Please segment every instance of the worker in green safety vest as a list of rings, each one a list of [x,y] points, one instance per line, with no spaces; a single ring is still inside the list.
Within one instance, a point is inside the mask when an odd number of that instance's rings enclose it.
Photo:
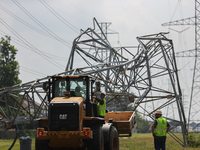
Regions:
[[[154,135],[154,144],[155,150],[161,150],[159,149],[165,150],[166,135],[170,129],[170,127],[169,123],[166,121],[167,120],[161,117],[162,115],[162,111],[160,110],[156,110],[155,115],[155,120],[152,126],[151,125],[152,133],[153,137]]]
[[[82,94],[80,92],[80,87],[78,85],[75,89],[75,96],[78,97],[82,97]]]
[[[92,96],[96,99],[97,102],[98,100],[97,107],[97,113],[99,117],[104,118],[105,117],[106,109],[106,102],[105,98],[106,96],[106,92],[102,91],[104,92],[101,92],[101,98],[97,98],[96,96]]]

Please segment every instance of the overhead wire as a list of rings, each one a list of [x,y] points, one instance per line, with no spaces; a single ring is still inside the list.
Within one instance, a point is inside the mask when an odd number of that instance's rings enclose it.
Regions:
[[[80,33],[78,31],[80,30],[77,28],[65,19],[52,8],[45,0],[39,0],[51,13],[63,23],[71,29],[77,33]]]
[[[182,83],[185,87],[184,88],[186,88],[188,92],[189,95],[190,88],[189,88],[190,86],[188,84],[188,80],[185,79],[185,77],[184,76],[188,73],[182,73],[182,70],[187,66],[189,65],[192,60],[191,60],[188,62],[183,66],[179,69],[179,72],[182,78],[183,78]],[[178,1],[172,16],[171,17],[170,22],[171,22],[174,16],[178,9],[179,6],[179,13],[181,18],[185,18],[183,16],[183,11],[182,2],[183,1],[179,0]],[[187,49],[187,42],[185,34],[183,32],[183,36],[181,33],[181,37],[179,37],[179,44],[183,44],[180,47],[182,52],[185,49]],[[185,31],[185,28],[183,31],[184,26],[180,27],[182,28],[182,31],[177,33],[179,34],[180,35],[181,32]],[[169,29],[170,31],[170,27],[169,25]],[[183,101],[185,101],[184,98]],[[186,72],[188,72],[187,70]],[[181,88],[183,89],[183,87]],[[178,64],[178,61],[177,62]],[[188,76],[187,78],[188,79]]]
[[[178,9],[179,3],[178,5],[179,0],[178,1],[175,7],[174,11],[172,15],[169,13],[169,17],[170,15],[171,17],[171,19],[170,17],[169,22],[171,22],[175,14]],[[170,3],[168,0],[169,4],[169,11],[170,13],[170,6],[171,8]],[[168,28],[168,32],[170,32],[170,25]],[[169,36],[169,35],[168,34],[168,36]]]
[[[55,55],[48,53],[44,51],[38,49],[38,51],[41,51],[39,52],[44,53],[49,56],[49,57],[55,59],[53,60],[65,61],[66,63],[67,59],[67,58]],[[12,36],[12,41],[27,49],[34,52],[34,50],[33,50],[29,47],[19,40],[13,37]],[[4,36],[5,35],[11,36],[10,35],[6,33],[1,30],[0,31],[1,32],[3,32],[1,33],[0,33],[2,35]],[[3,33],[4,33],[3,35],[2,33]]]
[[[49,29],[44,25],[37,19],[28,11],[16,0],[12,0],[26,15],[38,25],[48,33],[62,43],[68,47],[71,48],[70,44],[58,36]]]
[[[7,9],[1,5],[0,4],[0,8],[5,12],[20,22],[30,28],[36,31],[37,32],[49,37],[53,37],[51,36],[45,32],[43,32],[43,31],[36,28],[22,19],[18,17]]]
[[[33,70],[28,68],[21,65],[19,65],[20,70],[22,70],[28,73],[42,77],[42,76],[46,75],[46,74]],[[9,83],[13,83],[8,80],[5,82]],[[13,42],[13,38],[12,36],[12,40]],[[0,30],[2,33],[3,31]],[[0,34],[1,34],[1,33],[0,32]],[[26,46],[26,48],[27,48],[27,47]]]
[[[56,34],[51,34],[53,33],[44,26],[35,18],[21,5],[20,4],[19,2],[13,0],[14,3],[26,14],[35,22],[47,32],[43,32],[43,31],[36,28],[23,20],[12,13],[2,6],[2,5],[0,6],[2,10],[3,10],[7,13],[13,17],[17,20],[19,21],[30,28],[46,36],[53,37],[53,38],[59,40],[60,42],[60,38],[56,36],[54,35]],[[7,26],[5,27],[8,28],[11,32],[19,37],[19,33],[18,36],[15,31],[14,33],[14,30],[11,31],[12,27],[11,29],[1,18],[1,23],[5,25],[3,26]],[[30,42],[29,44],[29,49],[34,51],[35,52],[40,55],[38,52],[42,53],[43,54],[46,52],[43,52],[35,48],[30,47]],[[27,40],[26,43],[23,39],[23,42],[22,42],[18,40],[16,40],[27,46]],[[57,15],[51,11],[53,14],[57,16],[57,19],[59,15]],[[72,29],[77,32],[77,31],[72,28],[70,29]],[[43,3],[46,7],[48,6]],[[49,7],[49,10],[51,10],[50,8],[52,7]],[[64,22],[60,19],[63,23],[64,23]],[[50,54],[45,53],[48,55]],[[61,15],[60,18],[62,18]],[[65,24],[67,25],[66,22]],[[74,25],[73,27],[75,28]],[[62,39],[61,41],[63,41]],[[55,57],[57,57],[56,55]],[[55,36],[52,36],[53,35]]]
[[[39,52],[44,53],[49,56],[49,57],[55,59],[53,60],[65,61],[66,63],[67,59],[67,58],[55,55],[48,53],[44,51],[38,49]],[[34,50],[31,50],[33,49],[29,47],[19,40],[12,36],[12,41],[29,50],[34,52]],[[11,36],[10,35],[6,33],[1,30],[0,30],[0,32],[2,32],[1,35],[5,35]],[[2,33],[5,33],[3,34]]]
[[[63,68],[59,66],[63,66],[62,65],[56,62],[40,51],[38,51],[38,49],[30,43],[20,35],[7,24],[4,20],[0,18],[0,22],[10,31],[16,36],[26,45],[33,50],[34,50],[35,54],[36,53],[45,59],[52,64],[56,66],[61,69],[63,69]]]
[[[184,79],[185,74],[183,74],[180,70],[180,74],[184,80],[183,80],[182,84],[186,85],[185,86],[186,89],[187,87],[187,91],[190,91],[190,87],[188,83],[188,81],[187,83],[185,77]],[[187,77],[187,79],[188,79],[188,78]]]
[[[171,18],[170,21],[171,22],[175,14],[178,9],[180,1],[181,0],[178,0],[178,1],[175,8]]]
[[[10,11],[1,5],[0,4],[0,9],[1,9],[5,12],[11,16],[15,19],[17,20],[26,26],[35,31],[47,37],[54,39],[58,41],[56,38],[45,32],[35,27],[22,19],[14,14]],[[69,40],[68,42],[70,42]]]
[[[178,1],[175,7],[174,11],[172,15],[170,15],[170,13],[168,14],[172,17],[169,19],[169,22],[171,22],[175,14],[178,9],[179,5],[179,0]],[[169,4],[169,10],[170,8],[170,2],[168,0]],[[168,28],[168,31],[170,31],[170,25]]]
[[[187,44],[186,35],[183,33],[182,37],[183,35],[183,48],[186,49],[187,49]],[[180,3],[180,14],[182,18],[184,18],[183,11],[184,13],[182,3]],[[185,28],[185,25],[181,27],[184,27],[181,29]]]
[[[33,70],[28,68],[21,65],[20,64],[20,69],[24,71],[38,76],[39,75],[41,77],[45,76],[43,75],[48,76],[46,74]]]
[[[69,3],[77,9],[90,17],[94,18],[93,17],[95,16],[92,16],[86,13],[86,12],[79,8],[78,7],[68,0],[67,0]]]
[[[73,25],[64,18],[58,13],[57,12],[57,11],[52,8],[45,0],[39,0],[51,13],[63,23],[71,29],[77,33],[80,34],[79,29]],[[85,36],[86,35],[82,36],[85,37]]]
[[[60,6],[52,5],[51,5],[53,8],[57,10],[58,13],[58,11],[63,14],[65,15],[63,16],[67,16],[74,20],[76,20],[83,23],[88,23],[87,18],[86,20],[85,16],[81,18],[79,16],[75,16],[75,15],[70,12],[72,11],[67,12],[62,9],[61,8]],[[68,4],[67,6],[69,6],[71,8]],[[92,19],[94,16],[92,17],[91,15]],[[46,2],[47,3],[50,1]],[[65,2],[67,1],[62,1]],[[68,8],[67,10],[69,10]]]

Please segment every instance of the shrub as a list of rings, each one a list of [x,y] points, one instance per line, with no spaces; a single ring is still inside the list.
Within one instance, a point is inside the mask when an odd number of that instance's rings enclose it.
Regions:
[[[196,133],[192,132],[190,133],[186,136],[187,140],[187,145],[191,147],[199,147],[200,145],[200,133],[198,134],[194,134]]]

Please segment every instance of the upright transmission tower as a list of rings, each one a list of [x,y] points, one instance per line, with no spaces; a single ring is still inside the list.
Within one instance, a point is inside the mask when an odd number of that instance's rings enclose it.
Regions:
[[[103,31],[101,32],[105,34],[105,38],[107,38],[107,35],[111,33],[108,33],[108,28],[111,24],[111,22],[100,22],[99,24],[102,30]],[[102,36],[103,38],[103,35]]]
[[[162,26],[170,26],[189,25],[194,25],[195,27],[195,49],[184,51],[177,53],[176,57],[193,57],[195,58],[193,74],[192,85],[191,92],[189,109],[188,120],[188,125],[189,127],[189,123],[193,120],[194,121],[196,117],[200,115],[200,107],[199,100],[200,84],[199,86],[200,78],[200,58],[199,60],[200,54],[200,0],[195,0],[195,17],[188,18],[174,21],[162,24]]]

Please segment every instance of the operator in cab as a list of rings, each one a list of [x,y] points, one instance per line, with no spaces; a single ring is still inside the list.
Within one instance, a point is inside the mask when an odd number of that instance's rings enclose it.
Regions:
[[[75,89],[75,96],[78,97],[82,97],[82,95],[80,91],[80,87],[78,85]]]
[[[95,100],[98,102],[97,105],[98,109],[97,110],[98,117],[104,118],[105,117],[106,109],[106,102],[105,98],[106,96],[106,92],[102,91],[104,92],[101,92],[101,94],[100,98],[98,98],[95,96],[92,97],[96,99]]]

